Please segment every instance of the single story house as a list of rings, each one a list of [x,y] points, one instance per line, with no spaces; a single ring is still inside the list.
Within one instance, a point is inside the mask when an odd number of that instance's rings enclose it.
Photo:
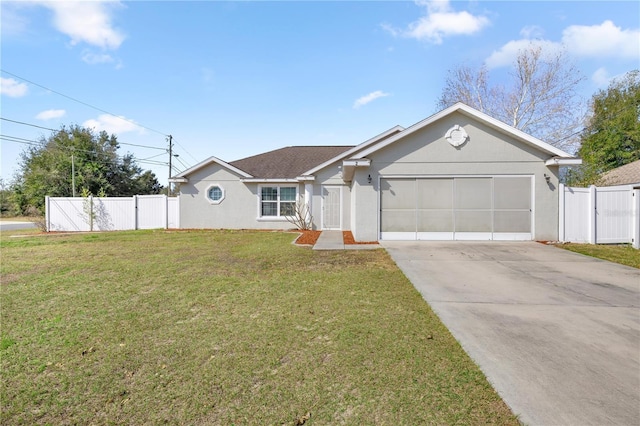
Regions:
[[[211,157],[173,177],[171,181],[179,185],[181,228],[274,229],[289,229],[293,227],[286,219],[296,201],[305,202],[312,216],[314,230],[351,230],[356,241],[396,240],[558,240],[558,216],[559,166],[580,164],[580,160],[561,150],[459,102],[407,128],[396,126],[356,146],[292,146],[230,162]]]
[[[629,185],[635,187],[640,188],[640,160],[635,161],[611,170],[603,174],[600,180],[603,187],[604,186],[614,186]]]

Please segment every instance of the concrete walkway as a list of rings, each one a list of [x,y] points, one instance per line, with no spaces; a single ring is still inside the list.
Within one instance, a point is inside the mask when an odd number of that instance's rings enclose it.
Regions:
[[[480,367],[499,394],[525,425],[640,425],[640,270],[532,242],[381,242],[383,246],[470,356]]]
[[[342,231],[322,231],[316,243],[313,247],[313,250],[368,250],[381,248],[381,246],[377,244],[365,244],[345,245],[344,243]]]

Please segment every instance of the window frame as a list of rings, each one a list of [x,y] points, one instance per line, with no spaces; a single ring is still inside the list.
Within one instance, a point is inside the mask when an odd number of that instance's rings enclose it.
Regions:
[[[282,210],[282,205],[286,203],[293,203],[295,209],[295,204],[298,202],[300,195],[299,185],[295,184],[268,184],[267,183],[258,185],[257,197],[258,203],[258,220],[278,220],[283,221],[288,219],[285,218],[293,216],[282,215],[280,214]],[[276,200],[263,200],[262,195],[263,188],[276,188]],[[263,203],[275,203],[277,215],[263,215]],[[282,188],[293,188],[295,191],[295,195],[293,200],[282,200]]]
[[[213,183],[209,185],[205,191],[205,197],[210,204],[217,205],[221,203],[225,198],[226,196],[226,192],[223,186],[218,183]],[[217,200],[212,200],[214,199],[210,198],[209,194],[212,189],[216,187],[220,189],[221,193],[221,197]]]

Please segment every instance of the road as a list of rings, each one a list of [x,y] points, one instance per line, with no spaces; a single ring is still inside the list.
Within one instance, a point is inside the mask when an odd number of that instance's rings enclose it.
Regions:
[[[25,229],[36,228],[36,224],[32,222],[10,221],[0,221],[0,231],[7,231],[12,230]]]

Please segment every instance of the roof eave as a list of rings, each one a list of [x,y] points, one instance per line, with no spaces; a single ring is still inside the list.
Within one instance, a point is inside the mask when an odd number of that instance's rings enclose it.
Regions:
[[[247,183],[297,183],[299,182],[297,178],[258,178],[250,177],[252,178],[241,179],[242,182]]]
[[[173,177],[167,180],[171,183],[188,183],[188,179],[185,177]]]
[[[547,166],[562,166],[577,165],[581,165],[582,163],[582,159],[576,158],[566,158],[554,157],[549,159],[545,162],[546,167]]]
[[[363,158],[364,159],[359,159],[355,160],[351,159],[343,161],[342,166],[342,178],[344,182],[351,182],[355,173],[355,169],[359,167],[369,167],[372,160]]]
[[[174,179],[178,179],[183,178],[187,179],[187,176],[198,170],[199,170],[213,163],[219,164],[220,166],[237,174],[244,178],[252,178],[253,176],[238,168],[214,156],[211,156],[205,160],[182,172],[174,177]]]

